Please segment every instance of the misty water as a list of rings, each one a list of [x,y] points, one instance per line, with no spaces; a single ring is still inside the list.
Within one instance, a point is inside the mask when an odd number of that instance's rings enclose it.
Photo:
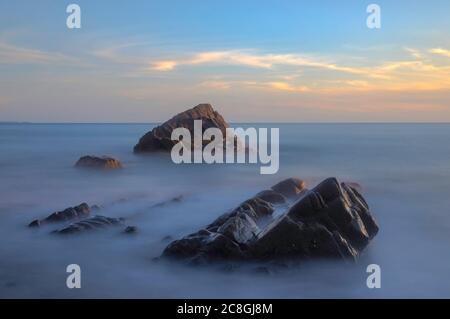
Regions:
[[[137,141],[152,125],[126,124],[1,124],[0,133],[0,297],[159,297],[198,298],[233,297],[237,298],[382,297],[450,297],[450,148],[448,144],[450,124],[266,124],[262,127],[280,127],[280,171],[275,175],[259,175],[259,165],[173,165],[169,154],[133,155],[132,148]],[[363,194],[380,226],[380,232],[364,251],[357,264],[341,262],[309,262],[294,268],[268,275],[245,268],[229,272],[214,269],[190,267],[175,263],[153,261],[170,241],[166,237],[177,238],[192,233],[251,196],[285,178],[293,176],[303,178],[311,188],[324,178],[332,176],[361,184]],[[103,230],[76,236],[57,236],[48,234],[60,225],[31,229],[26,226],[32,220],[83,202],[102,205],[101,215],[127,218],[127,224],[138,226],[138,234],[123,235],[120,229]],[[125,169],[113,171],[85,171],[72,167],[79,157],[86,154],[115,156],[124,163]],[[67,289],[66,284],[66,266],[73,263],[80,264],[82,273],[82,289]],[[366,266],[373,263],[379,264],[382,271],[382,289],[368,289],[366,285]],[[182,196],[182,200],[154,207],[177,196]]]

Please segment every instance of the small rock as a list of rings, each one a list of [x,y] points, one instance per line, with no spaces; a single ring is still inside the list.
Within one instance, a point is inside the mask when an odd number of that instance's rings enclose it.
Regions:
[[[53,233],[60,234],[71,234],[100,229],[108,228],[114,226],[124,226],[124,218],[114,218],[97,215],[93,217],[86,219],[73,223],[66,227],[62,229],[54,231]]]
[[[116,169],[123,168],[123,167],[122,163],[118,160],[111,157],[82,156],[77,162],[76,161],[75,167],[85,168],[108,169]]]
[[[38,227],[45,224],[50,223],[62,222],[67,221],[74,219],[78,219],[85,218],[89,216],[91,211],[89,205],[85,203],[83,203],[77,206],[66,208],[65,210],[53,213],[44,219],[40,220],[34,220],[27,226],[32,227]]]
[[[128,226],[124,229],[124,233],[128,234],[132,234],[137,233],[137,227],[135,226]]]

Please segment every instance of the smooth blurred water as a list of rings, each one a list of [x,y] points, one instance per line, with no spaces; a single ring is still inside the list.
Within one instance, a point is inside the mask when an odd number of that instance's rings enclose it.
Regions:
[[[259,175],[259,165],[174,165],[168,154],[134,155],[132,149],[137,140],[153,126],[136,124],[0,124],[0,297],[237,297],[255,298],[354,297],[450,297],[450,146],[450,124],[265,124],[259,126],[280,128],[280,171],[275,175]],[[365,251],[358,264],[313,262],[279,274],[265,275],[247,271],[223,272],[215,270],[197,269],[169,263],[156,263],[151,258],[159,256],[168,242],[164,237],[178,238],[198,229],[247,198],[282,179],[293,176],[303,178],[311,188],[322,179],[331,176],[361,184],[364,195],[380,225],[380,232]],[[30,221],[81,202],[103,205],[102,215],[128,217],[128,223],[139,227],[137,236],[125,236],[118,230],[105,231],[68,238],[49,236],[52,227],[34,230],[25,227]],[[83,171],[72,167],[79,157],[86,154],[115,156],[124,163],[126,169],[110,172]],[[382,271],[382,289],[369,290],[366,286],[366,266],[372,263],[380,264]],[[82,270],[82,288],[69,290],[66,286],[66,265],[78,263]],[[156,208],[151,206],[182,194],[184,200]]]

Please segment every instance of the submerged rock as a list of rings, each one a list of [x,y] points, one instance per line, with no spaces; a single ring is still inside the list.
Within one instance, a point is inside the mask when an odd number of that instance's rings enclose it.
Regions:
[[[204,229],[169,244],[163,252],[162,257],[185,260],[195,263],[201,263],[217,261],[281,261],[304,260],[320,258],[349,259],[355,260],[369,242],[378,233],[378,226],[371,214],[366,202],[356,189],[344,183],[340,183],[334,178],[328,178],[311,190],[305,189],[304,182],[298,179],[288,179],[246,201],[233,210],[219,217]],[[281,208],[285,211],[280,216],[274,216],[275,208]]]
[[[87,231],[102,229],[107,228],[114,226],[125,226],[124,222],[126,221],[122,218],[114,218],[97,215],[93,217],[82,220],[71,224],[59,230],[54,231],[53,233],[60,234],[72,234],[79,233]]]
[[[52,223],[68,221],[74,219],[79,219],[89,217],[91,210],[88,204],[83,203],[77,206],[66,208],[65,210],[52,213],[47,217],[45,219],[32,221],[28,226],[31,227],[38,227],[45,224]]]
[[[83,156],[76,162],[75,167],[84,168],[108,169],[114,169],[123,168],[123,167],[122,163],[118,160],[114,158],[110,157]]]
[[[128,226],[124,229],[124,233],[129,234],[133,234],[137,233],[138,230],[136,226]]]
[[[183,195],[178,195],[176,196],[171,198],[167,200],[159,202],[151,206],[151,208],[157,208],[165,206],[169,204],[175,203],[179,203],[183,201],[184,197]]]
[[[222,116],[217,112],[213,108],[210,104],[199,104],[193,108],[178,114],[169,120],[153,129],[140,138],[139,142],[134,146],[134,152],[138,153],[145,152],[166,151],[170,151],[177,141],[172,141],[171,136],[173,129],[182,127],[187,128],[190,132],[192,137],[194,137],[194,120],[202,120],[202,132],[209,128],[217,128],[221,130],[223,135],[225,136],[226,130],[229,126]]]

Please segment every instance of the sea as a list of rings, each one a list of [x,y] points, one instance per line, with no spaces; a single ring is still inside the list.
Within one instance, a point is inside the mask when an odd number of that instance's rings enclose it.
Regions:
[[[0,126],[0,298],[433,298],[450,298],[450,124],[401,124],[397,123],[325,124],[281,124],[277,123],[237,124],[232,127],[255,127],[279,128],[280,168],[274,175],[260,175],[260,164],[173,164],[169,154],[161,153],[139,155],[133,154],[133,147],[142,135],[153,128],[156,124],[50,124],[6,123]],[[381,229],[355,263],[336,261],[310,261],[279,271],[264,273],[246,265],[229,270],[218,267],[197,267],[157,259],[170,241],[196,231],[253,195],[288,177],[300,177],[310,189],[326,177],[336,177],[342,181],[358,183]],[[137,227],[137,234],[127,235],[115,228],[71,236],[56,236],[50,232],[64,225],[54,225],[33,229],[26,227],[31,221],[84,202],[102,207],[98,215],[126,218],[126,223]],[[80,170],[74,167],[75,162],[83,155],[112,156],[122,161],[124,169],[111,171]],[[81,270],[81,289],[67,288],[67,265],[78,264]],[[373,264],[380,266],[380,288],[369,288],[367,267]]]

